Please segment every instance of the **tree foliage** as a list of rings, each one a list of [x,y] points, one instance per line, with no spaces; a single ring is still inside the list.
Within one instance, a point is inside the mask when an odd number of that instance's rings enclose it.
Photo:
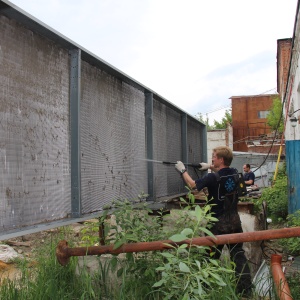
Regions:
[[[231,110],[226,110],[225,113],[224,117],[222,118],[221,122],[219,122],[215,120],[214,121],[213,129],[226,129],[228,123],[232,123],[232,115]]]
[[[271,127],[272,130],[276,130],[276,128],[278,132],[281,133],[284,131],[284,125],[282,115],[282,103],[279,97],[277,97],[273,99],[273,103],[269,113],[268,112],[267,119],[267,125]],[[279,123],[279,127],[278,125]]]
[[[207,116],[206,119],[205,119],[202,113],[198,113],[196,116],[198,120],[205,124],[207,128],[207,130],[222,129],[226,129],[228,123],[232,123],[232,115],[231,108],[230,110],[226,110],[225,113],[224,118],[223,116],[220,122],[216,120],[213,121],[213,125],[210,125],[209,123],[209,119]]]
[[[207,130],[211,130],[212,128],[211,124],[210,126],[209,124],[209,120],[207,116],[206,115],[206,120],[204,117],[202,113],[197,113],[196,118],[201,122],[206,125]]]

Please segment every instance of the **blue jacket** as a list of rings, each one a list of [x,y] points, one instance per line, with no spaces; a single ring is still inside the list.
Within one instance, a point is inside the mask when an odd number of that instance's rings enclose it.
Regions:
[[[223,168],[217,172],[220,179],[220,181],[217,180],[217,176],[213,173],[210,173],[203,177],[199,179],[195,180],[196,186],[198,191],[199,191],[206,187],[208,190],[208,199],[210,204],[214,204],[212,207],[212,212],[214,212],[216,218],[226,213],[225,209],[224,204],[225,195],[235,193],[237,199],[238,187],[238,182],[236,179],[238,175],[238,171],[234,168],[227,168]],[[235,206],[230,208],[234,211],[237,210],[237,201],[232,204]]]

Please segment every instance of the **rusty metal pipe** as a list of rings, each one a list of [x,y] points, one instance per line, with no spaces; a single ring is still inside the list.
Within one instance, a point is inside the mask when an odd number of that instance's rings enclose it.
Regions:
[[[282,256],[281,255],[273,254],[271,257],[271,266],[272,274],[277,294],[280,300],[293,300],[289,287],[288,283],[283,272],[281,264],[282,260]]]
[[[184,244],[208,246],[212,246],[224,244],[231,244],[245,242],[249,242],[272,239],[295,237],[300,236],[300,227],[295,227],[291,228],[288,228],[239,233],[222,235],[217,235],[213,237],[208,236],[195,238],[182,241],[176,243],[170,240],[165,240],[149,242],[130,243],[124,244],[115,250],[113,245],[99,246],[83,247],[69,248],[67,241],[64,240],[60,241],[56,249],[56,255],[58,260],[61,265],[66,265],[69,261],[69,257],[74,256],[99,255],[104,254],[115,254],[126,253],[161,250],[166,250],[172,247],[166,244],[169,244],[173,246]]]

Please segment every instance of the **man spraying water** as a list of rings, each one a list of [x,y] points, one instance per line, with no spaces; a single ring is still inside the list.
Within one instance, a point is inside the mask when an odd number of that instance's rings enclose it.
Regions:
[[[212,165],[200,163],[203,165],[202,170],[210,168],[217,173],[209,173],[203,177],[195,180],[193,180],[186,170],[185,165],[179,160],[175,165],[176,170],[180,172],[185,183],[192,189],[196,189],[199,191],[206,187],[208,190],[208,199],[212,205],[212,210],[219,221],[214,224],[211,231],[214,235],[230,234],[243,232],[240,218],[237,211],[239,178],[237,169],[231,168],[230,167],[233,157],[232,150],[225,146],[213,149],[212,160]],[[227,246],[230,252],[231,259],[235,262],[236,266],[235,272],[238,279],[237,291],[238,293],[249,294],[251,293],[251,283],[250,270],[242,247],[244,243],[238,243],[236,244],[228,244]],[[215,250],[214,258],[219,258],[221,254],[224,245],[219,245]]]

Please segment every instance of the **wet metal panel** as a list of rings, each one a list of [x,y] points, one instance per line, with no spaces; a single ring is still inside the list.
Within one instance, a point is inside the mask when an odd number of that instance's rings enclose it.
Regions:
[[[81,165],[82,203],[83,213],[99,210],[105,205],[116,199],[136,199],[139,193],[143,192],[147,193],[147,173],[145,156],[146,152],[145,137],[145,98],[144,93],[99,69],[83,61],[82,66],[82,91],[81,114]]]
[[[201,124],[194,119],[188,117],[187,122],[187,129],[188,135],[187,133],[188,147],[187,151],[188,155],[188,162],[191,163],[200,163],[204,154],[202,149],[203,149],[202,145],[203,141],[203,133],[202,129]]]
[[[181,159],[182,155],[181,130],[181,114],[173,109],[154,99],[153,110],[153,138],[154,160],[174,162]],[[173,164],[172,166],[156,163],[158,164],[154,164],[154,185],[155,193],[157,198],[168,196],[180,193],[184,191],[184,186],[181,177],[176,171]]]
[[[55,43],[28,30],[15,21],[0,15],[0,62],[1,66],[0,75],[0,159],[2,167],[0,171],[0,227],[2,231],[58,219],[65,218],[70,210],[70,168],[69,145],[69,60],[67,51],[59,47]]]

